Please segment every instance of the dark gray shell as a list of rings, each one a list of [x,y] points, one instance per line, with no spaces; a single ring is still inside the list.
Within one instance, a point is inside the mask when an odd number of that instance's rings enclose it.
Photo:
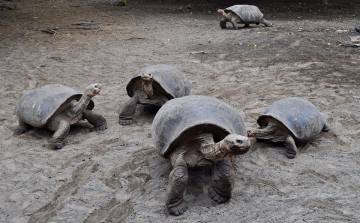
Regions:
[[[245,24],[256,23],[260,23],[260,22],[263,17],[263,15],[257,6],[249,5],[236,5],[229,7],[224,10],[227,13],[232,12],[234,13],[241,18],[241,19]]]
[[[83,93],[75,90],[69,87],[64,86],[60,85],[46,85],[42,87],[37,88],[26,94],[22,96],[18,102],[14,107],[14,112],[22,121],[35,127],[45,127],[48,121],[53,115],[55,113],[60,109],[64,110],[68,107],[62,105],[66,104],[66,102],[74,99],[79,100]],[[94,102],[92,100],[86,109],[91,110],[94,106]]]
[[[247,136],[245,125],[243,119],[235,109],[221,100],[215,98],[204,96],[192,95],[171,100],[161,107],[157,113],[152,124],[152,135],[154,144],[159,154],[164,157],[167,157],[172,150],[176,148],[178,142],[182,141],[182,139],[194,136],[194,131],[199,132],[209,132],[213,133],[216,142],[221,140],[229,134],[237,134]]]
[[[271,117],[279,121],[287,127],[292,134],[299,140],[303,140],[305,141],[311,139],[315,136],[320,133],[324,126],[326,121],[326,116],[318,111],[315,106],[304,98],[289,97],[278,101],[269,106],[265,111],[263,115],[261,115],[257,121],[260,126],[264,126],[265,124],[263,121],[265,117]]]
[[[153,75],[154,81],[162,90],[162,92],[166,95],[169,100],[171,99],[189,95],[192,88],[192,83],[184,77],[182,76],[181,72],[176,67],[168,65],[162,64],[158,64],[160,65],[155,65],[143,68],[137,71],[136,71],[126,88],[129,96],[133,97],[136,84],[137,81],[141,81],[141,75],[144,73],[150,73]]]

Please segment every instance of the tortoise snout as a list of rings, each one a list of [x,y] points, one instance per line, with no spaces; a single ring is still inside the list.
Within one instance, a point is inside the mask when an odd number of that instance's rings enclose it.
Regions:
[[[96,83],[98,84],[95,84],[94,89],[95,87],[94,91],[94,94],[99,94],[102,88],[102,85],[100,83]]]

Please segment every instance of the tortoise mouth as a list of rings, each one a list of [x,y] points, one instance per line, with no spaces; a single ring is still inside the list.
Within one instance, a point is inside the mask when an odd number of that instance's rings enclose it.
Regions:
[[[235,147],[231,148],[231,154],[236,155],[240,155],[244,154],[248,152],[250,148],[250,145],[246,147]]]
[[[101,90],[101,88],[97,89],[94,95],[99,95]]]
[[[90,95],[89,96],[93,97],[100,94],[101,88],[102,90],[102,85],[100,84],[95,84],[93,87],[93,89]]]
[[[250,149],[251,145],[250,140],[246,140],[248,141],[244,142],[244,145],[240,146],[235,145],[231,146],[230,151],[228,150],[231,154],[236,155],[241,155],[247,153]]]
[[[153,75],[151,74],[145,73],[141,75],[141,79],[145,82],[148,83],[153,81]]]
[[[98,84],[98,87],[96,91],[96,94],[99,94],[102,89],[102,85],[100,84]]]

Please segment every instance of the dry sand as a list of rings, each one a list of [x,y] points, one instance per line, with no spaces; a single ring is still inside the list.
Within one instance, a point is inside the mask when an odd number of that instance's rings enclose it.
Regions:
[[[359,168],[360,160],[360,53],[359,48],[346,46],[351,36],[360,35],[354,28],[359,20],[359,1],[328,1],[332,4],[323,8],[315,1],[241,1],[241,3],[257,4],[268,20],[274,23],[273,27],[258,26],[240,30],[221,30],[218,23],[221,18],[215,10],[234,4],[234,2],[200,2],[190,4],[185,1],[149,1],[129,0],[126,7],[112,7],[104,0],[80,1],[15,0],[0,2],[17,9],[0,11],[0,63],[2,87],[0,102],[0,145],[1,149],[0,222],[37,222],[66,223],[91,222],[321,222],[360,222],[359,204],[360,184]],[[302,148],[295,159],[286,159],[283,146],[252,141],[252,149],[246,154],[235,159],[236,179],[233,199],[223,204],[215,204],[207,194],[211,172],[208,168],[191,170],[185,197],[190,209],[183,215],[178,217],[169,215],[164,204],[168,176],[171,170],[170,162],[157,154],[151,139],[151,125],[156,109],[139,106],[136,113],[135,125],[123,127],[118,124],[119,111],[128,99],[125,86],[134,72],[142,67],[159,63],[176,65],[193,84],[193,93],[219,98],[236,108],[248,126],[255,127],[257,118],[274,101],[291,96],[307,98],[322,112],[328,115],[328,125],[332,130]],[[80,90],[95,82],[103,83],[101,95],[95,97],[95,110],[107,118],[109,129],[101,132],[91,132],[85,122],[72,127],[65,147],[59,150],[50,150],[43,146],[52,135],[51,131],[34,129],[20,136],[12,136],[18,119],[13,114],[13,106],[24,93],[46,84],[61,84]],[[101,23],[92,25],[71,25],[83,21]],[[40,31],[50,28],[56,30],[56,36]],[[341,34],[336,30],[349,30]]]

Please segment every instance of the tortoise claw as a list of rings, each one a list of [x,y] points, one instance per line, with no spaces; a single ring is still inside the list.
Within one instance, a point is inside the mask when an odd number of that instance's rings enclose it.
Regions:
[[[20,135],[26,132],[27,131],[29,131],[27,129],[19,128],[14,131],[14,135]]]
[[[96,131],[100,131],[104,130],[108,128],[108,127],[105,123],[105,125],[98,126],[94,126],[94,130]]]
[[[124,126],[133,124],[133,120],[132,119],[130,120],[124,120],[120,119],[119,122],[119,124]]]
[[[297,153],[291,153],[287,151],[285,154],[286,157],[290,159],[291,159],[295,158],[296,154]]]
[[[180,204],[174,207],[168,209],[170,213],[170,214],[178,216],[183,214],[188,208],[188,207],[185,201],[182,201]]]
[[[216,202],[220,204],[221,203],[223,203],[229,200],[229,199],[222,196],[217,193],[216,192],[213,188],[210,187],[208,190],[209,196]]]
[[[63,141],[59,142],[59,141],[57,142],[50,140],[48,144],[46,144],[46,147],[50,149],[54,149],[56,150],[60,149],[64,146],[64,142]]]

